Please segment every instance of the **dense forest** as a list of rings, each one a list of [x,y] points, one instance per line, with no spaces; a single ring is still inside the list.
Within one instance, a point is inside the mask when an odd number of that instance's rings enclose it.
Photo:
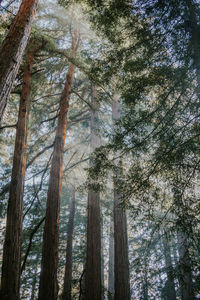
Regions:
[[[200,146],[200,0],[7,0],[0,0],[0,222],[0,270],[1,277],[0,300],[73,300],[191,300],[200,299]]]

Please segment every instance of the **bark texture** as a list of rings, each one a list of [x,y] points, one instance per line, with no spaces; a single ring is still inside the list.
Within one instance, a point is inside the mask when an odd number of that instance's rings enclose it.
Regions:
[[[67,238],[66,257],[65,271],[64,280],[64,285],[62,297],[63,300],[70,300],[72,299],[71,295],[72,279],[72,253],[73,233],[74,227],[75,207],[75,189],[73,186],[73,195],[72,199],[71,204],[69,219],[67,233]]]
[[[7,213],[7,218],[5,239],[3,253],[2,273],[1,284],[1,300],[14,300],[19,299],[20,266],[21,262],[21,242],[22,230],[23,208],[23,204],[24,182],[26,166],[26,156],[27,142],[28,126],[29,110],[31,87],[31,76],[34,59],[34,51],[29,51],[23,78],[22,90],[21,94],[16,135],[13,162],[13,166],[11,179]]]
[[[109,300],[113,300],[114,298],[114,228],[113,219],[111,216],[110,224],[110,228],[109,245],[109,268],[108,285],[108,298]]]
[[[86,266],[85,289],[85,298],[88,300],[101,300],[101,233],[100,210],[100,194],[92,189],[88,193],[88,210],[87,233],[87,247]],[[100,146],[100,140],[98,136],[98,116],[96,96],[96,91],[94,87],[92,87],[92,106],[93,108],[91,112],[91,142],[90,140],[91,151],[94,151],[96,147]],[[99,181],[95,177],[92,183],[94,185]],[[90,163],[92,167],[93,162],[91,158]]]
[[[47,198],[46,214],[43,238],[43,244],[41,268],[39,291],[39,300],[56,300],[58,295],[57,271],[58,263],[58,253],[59,231],[59,226],[60,204],[62,182],[63,170],[63,159],[66,135],[66,127],[69,102],[69,96],[71,91],[74,75],[75,67],[71,62],[68,69],[68,70],[64,87],[60,100],[60,108],[54,146],[49,182]],[[72,53],[75,55],[78,49],[80,42],[80,35],[76,31],[72,36]]]
[[[188,237],[186,233],[184,232],[178,232],[177,236],[178,240],[179,263],[181,290],[181,299],[184,300],[193,300],[195,299],[194,294],[192,281],[192,277],[191,262],[189,254],[189,246]]]
[[[115,255],[114,271],[115,283],[115,293],[114,300],[130,300],[130,290],[129,269],[128,248],[127,229],[126,212],[123,206],[123,193],[119,192],[118,183],[122,180],[123,174],[122,159],[119,159],[117,162],[116,168],[114,172],[114,239],[115,251],[114,249]],[[113,120],[116,120],[120,118],[120,106],[118,101],[113,100],[112,108]]]
[[[24,51],[26,47],[27,43],[31,30],[32,25],[35,15],[39,0],[23,0],[17,15],[14,20],[11,26],[8,34],[6,38],[3,43],[0,53],[0,67],[1,65],[0,74],[0,122],[1,122],[3,115],[7,102],[9,96],[15,79],[21,62]]]
[[[63,159],[66,135],[66,123],[69,104],[69,95],[71,90],[75,68],[73,64],[70,64],[67,75],[64,88],[61,96],[60,103],[60,110],[59,114],[55,140],[54,147],[49,183],[47,199],[46,216],[44,229],[43,242],[41,269],[40,281],[39,290],[39,300],[56,300],[58,293],[57,273],[58,259],[58,252],[59,230],[59,225],[60,203],[62,181],[63,169]]]

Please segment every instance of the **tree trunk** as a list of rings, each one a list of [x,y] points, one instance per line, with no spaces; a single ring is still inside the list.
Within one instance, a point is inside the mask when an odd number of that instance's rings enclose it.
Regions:
[[[110,229],[109,246],[109,268],[108,285],[108,298],[109,300],[113,300],[114,298],[114,230],[113,219],[111,215],[110,222]]]
[[[143,290],[143,300],[148,300],[149,298],[148,292],[149,288],[148,279],[148,275],[147,266],[145,262],[145,268],[144,273],[145,271],[144,275]],[[168,300],[170,300],[169,298]]]
[[[58,253],[59,231],[59,226],[60,204],[62,182],[63,168],[63,159],[66,134],[66,125],[69,103],[69,96],[71,91],[75,67],[72,63],[70,63],[67,74],[65,84],[60,101],[60,108],[54,145],[54,149],[50,173],[47,201],[45,224],[44,228],[42,256],[40,280],[39,291],[39,300],[56,300],[58,295],[57,271],[58,263]],[[72,44],[71,49],[73,54],[75,55],[80,44],[80,33],[76,30],[72,36]]]
[[[8,34],[6,38],[3,43],[0,53],[0,67],[1,65],[0,74],[0,122],[1,122],[3,115],[7,102],[9,96],[15,79],[21,62],[24,51],[26,47],[29,36],[39,0],[23,0],[17,15],[14,20],[11,26]]]
[[[90,189],[88,193],[88,210],[87,233],[87,246],[86,265],[86,269],[85,286],[86,284],[85,292],[87,300],[101,300],[101,237],[100,206],[100,197],[99,192]],[[94,87],[92,87],[92,105],[93,109],[91,113],[91,139],[90,143],[91,151],[94,151],[96,147],[100,146],[100,140],[98,136],[98,117],[96,95],[96,91]],[[99,182],[96,178],[91,183],[95,185]],[[94,165],[92,159],[90,161],[90,166]]]
[[[85,268],[83,263],[83,271],[80,277],[79,282],[79,300],[85,300]]]
[[[104,219],[102,212],[101,215],[101,279],[102,295],[102,300],[104,300],[104,242],[103,229],[104,223],[103,225]]]
[[[72,199],[71,204],[69,219],[67,233],[67,238],[66,257],[65,271],[64,280],[64,285],[62,297],[63,300],[70,300],[72,299],[71,295],[72,277],[72,253],[73,233],[74,227],[75,207],[75,189],[73,186],[73,195]]]
[[[47,199],[46,216],[44,229],[43,242],[41,269],[40,281],[39,290],[39,300],[56,300],[58,292],[57,274],[58,258],[59,225],[60,203],[62,181],[63,169],[63,159],[65,143],[66,133],[66,123],[69,104],[69,95],[71,90],[74,74],[74,70],[75,68],[73,64],[70,64],[67,75],[64,88],[61,96],[60,103],[60,110],[58,118],[58,122],[54,146],[54,150],[51,167]]]
[[[34,54],[32,50],[29,50],[28,56],[23,78],[22,90],[20,100],[17,128],[16,134],[12,174],[11,178],[9,200],[8,199],[7,217],[6,230],[3,254],[1,289],[1,300],[14,300],[19,299],[20,266],[21,262],[21,242],[22,230],[23,208],[23,204],[24,182],[26,166],[26,156],[27,142],[28,126],[29,110],[31,87],[31,76],[34,59]]]
[[[165,232],[163,238],[163,245],[165,261],[167,277],[167,283],[165,287],[165,289],[166,299],[175,300],[176,300],[176,293],[174,281],[174,272],[172,263],[170,247],[167,232]]]
[[[184,300],[193,300],[195,299],[194,294],[192,281],[192,277],[191,262],[189,254],[189,245],[187,233],[179,231],[177,234],[178,242],[179,262],[180,277],[181,291],[181,299]]]
[[[115,255],[114,273],[115,281],[115,293],[114,300],[130,300],[130,290],[129,271],[128,248],[127,230],[126,213],[124,208],[122,207],[123,197],[122,193],[119,192],[118,184],[121,180],[123,176],[122,158],[117,161],[116,169],[114,172],[114,237],[115,251],[114,249]],[[112,108],[113,120],[116,120],[120,118],[120,107],[119,102],[113,100]]]
[[[199,27],[197,19],[197,14],[193,0],[186,0],[186,4],[188,8],[189,14],[189,21],[191,32],[192,44],[193,48],[194,62],[196,70],[197,77],[198,91],[198,96],[200,101],[200,40]]]

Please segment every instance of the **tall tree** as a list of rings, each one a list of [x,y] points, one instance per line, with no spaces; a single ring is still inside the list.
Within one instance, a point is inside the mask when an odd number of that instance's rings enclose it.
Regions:
[[[165,295],[166,299],[176,300],[176,293],[174,279],[174,275],[171,256],[171,251],[169,241],[169,237],[167,232],[164,232],[163,239],[163,246],[165,262],[167,275],[167,283],[165,287]]]
[[[54,149],[50,173],[48,192],[47,199],[46,214],[44,230],[41,269],[39,291],[39,300],[49,299],[50,300],[56,300],[58,292],[57,274],[58,260],[59,223],[60,203],[63,169],[63,159],[66,134],[66,125],[69,103],[69,98],[74,76],[75,66],[70,62],[67,74],[63,91],[60,100],[60,108],[54,144]],[[74,56],[78,49],[80,42],[80,34],[76,30],[72,35],[72,44],[71,49]]]
[[[28,132],[28,127],[29,109],[31,89],[32,71],[34,60],[34,49],[30,42],[30,45],[27,56],[27,61],[24,72],[23,79],[19,110],[14,152],[12,173],[10,187],[10,191],[8,203],[7,214],[6,232],[4,245],[2,270],[1,287],[1,299],[5,299],[14,300],[19,299],[20,266],[21,262],[21,244],[22,228],[23,206],[24,180],[25,176],[26,164],[27,136]]]
[[[95,191],[95,186],[98,185],[98,179],[93,177],[92,183],[91,181],[92,186],[88,193],[88,210],[87,233],[87,249],[86,264],[85,287],[86,300],[101,300],[101,233],[100,210],[100,196],[99,191]],[[97,101],[96,88],[92,85],[92,98],[91,105],[92,103],[91,118],[91,132],[90,145],[91,151],[94,151],[96,147],[100,146],[100,139],[98,135],[99,124],[98,119],[98,110]],[[91,157],[90,162],[90,167],[94,166],[93,165],[93,161]]]
[[[197,7],[194,2],[193,0],[185,0],[188,10],[188,16],[189,16],[188,20],[185,20],[189,26],[189,31],[190,31],[192,43],[193,53],[194,62],[196,70],[197,79],[198,89],[197,93],[200,101],[200,35],[199,33],[200,29],[200,25],[198,21],[198,12]],[[188,27],[188,26],[186,27],[187,29]]]
[[[114,298],[114,233],[113,218],[111,215],[110,220],[110,227],[109,244],[109,268],[108,273],[109,271],[108,282],[108,298],[109,300],[113,300]]]
[[[64,286],[62,295],[62,299],[65,300],[71,300],[72,298],[71,294],[72,282],[72,251],[73,233],[74,227],[75,207],[75,203],[76,193],[74,185],[73,188],[73,192],[69,217],[67,232],[67,238],[66,257],[65,269],[64,282]]]
[[[195,300],[193,288],[192,277],[191,261],[189,253],[189,239],[187,233],[183,231],[179,231],[177,234],[178,243],[179,261],[179,268],[180,272],[179,277],[180,275],[181,293],[181,299],[184,300]]]
[[[102,300],[104,300],[104,236],[103,232],[104,222],[104,217],[102,212],[101,214],[101,278],[102,294]]]
[[[0,67],[1,65],[0,74],[0,122],[1,122],[6,105],[20,65],[24,51],[26,47],[27,43],[31,30],[32,25],[35,15],[39,0],[23,0],[17,15],[14,20],[11,26],[8,34],[6,38],[3,43],[0,53]]]
[[[127,228],[126,213],[123,201],[123,193],[119,191],[119,184],[122,180],[123,174],[122,158],[117,159],[117,164],[114,173],[114,245],[115,251],[114,249],[115,255],[114,267],[115,289],[115,294],[114,299],[117,300],[121,299],[128,300],[130,299],[130,293],[129,270],[128,247]],[[118,101],[114,99],[112,103],[112,109],[113,121],[119,120],[120,116],[120,105]]]

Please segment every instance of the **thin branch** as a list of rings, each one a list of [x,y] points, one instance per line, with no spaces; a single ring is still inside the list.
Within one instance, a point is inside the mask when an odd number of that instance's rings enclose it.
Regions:
[[[90,108],[91,109],[93,110],[94,109],[92,105],[82,97],[79,93],[74,90],[72,90],[71,93],[73,93],[77,95],[83,102],[87,104]]]
[[[34,100],[32,100],[32,102],[36,102],[42,99],[50,97],[54,97],[62,94],[63,93],[57,93],[55,94],[48,94]]]
[[[0,131],[1,130],[8,128],[16,128],[17,126],[17,124],[13,124],[11,125],[7,125],[0,127]]]
[[[89,160],[90,159],[88,156],[88,158],[81,160],[75,163],[69,167],[64,170],[63,173],[64,173],[78,165],[84,162]]]
[[[44,221],[45,219],[45,217],[43,217],[40,221],[35,227],[31,233],[29,238],[29,242],[24,258],[23,263],[21,267],[21,275],[23,271],[24,271],[28,256],[31,249],[32,243],[33,238],[35,234],[38,230]]]
[[[54,143],[50,145],[45,147],[32,158],[27,164],[26,168],[27,168],[40,156],[49,149],[53,147],[54,145]]]

